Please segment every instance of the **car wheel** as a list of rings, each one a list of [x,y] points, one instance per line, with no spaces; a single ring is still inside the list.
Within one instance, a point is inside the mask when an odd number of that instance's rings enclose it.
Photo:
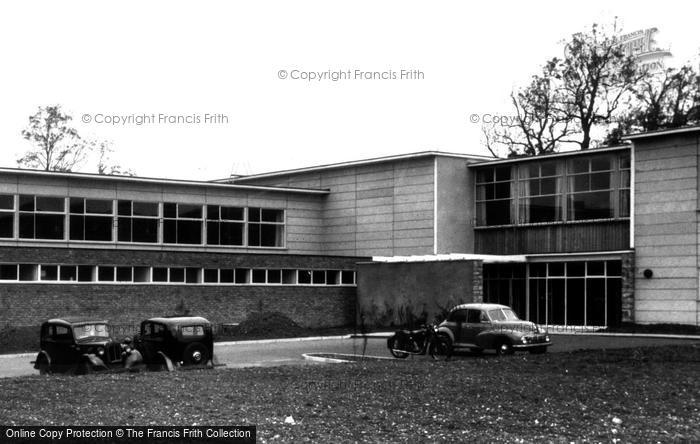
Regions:
[[[387,345],[392,356],[396,358],[403,359],[408,357],[409,353],[401,351],[396,349],[396,338],[394,337],[390,337],[387,342]]]
[[[209,359],[209,354],[207,348],[203,344],[199,343],[192,343],[186,347],[183,353],[183,363],[186,365],[196,365],[205,364]]]
[[[430,342],[429,347],[429,353],[431,357],[435,360],[449,360],[451,356],[452,352],[452,345],[451,341],[449,337],[443,335],[439,335]]]
[[[92,364],[86,361],[79,363],[77,370],[77,374],[84,375],[88,375],[93,373],[93,368]]]
[[[507,339],[503,339],[496,343],[496,354],[500,356],[507,355],[509,355],[513,353],[513,348],[511,343]]]
[[[529,350],[530,353],[533,354],[543,354],[547,352],[547,347],[537,347]]]
[[[51,370],[50,366],[46,361],[42,361],[38,366],[39,374],[42,375],[48,375],[52,373]]]

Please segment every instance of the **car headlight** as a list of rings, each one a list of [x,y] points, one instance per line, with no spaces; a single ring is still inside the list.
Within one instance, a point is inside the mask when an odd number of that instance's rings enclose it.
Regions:
[[[545,342],[550,342],[550,338],[547,334],[545,337]]]
[[[522,337],[521,340],[523,344],[527,344],[528,342],[528,338],[526,337]]]
[[[101,356],[102,355],[104,354],[104,348],[100,347],[99,347],[97,351],[97,354]]]

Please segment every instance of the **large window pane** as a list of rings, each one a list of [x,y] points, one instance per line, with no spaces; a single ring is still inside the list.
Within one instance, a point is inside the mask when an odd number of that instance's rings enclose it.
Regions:
[[[585,299],[586,295],[585,290],[585,279],[567,279],[567,325],[584,325],[585,319]]]
[[[622,280],[619,278],[606,278],[607,302],[607,326],[619,326],[622,321]]]
[[[36,211],[41,212],[65,212],[64,203],[64,198],[58,197],[50,197],[36,196]]]
[[[587,307],[587,324],[593,326],[605,326],[606,294],[606,290],[605,279],[601,278],[596,278],[594,279],[587,279],[586,285]]]
[[[594,192],[573,194],[569,196],[569,220],[585,220],[596,219],[613,218],[612,192],[608,191]]]
[[[52,214],[35,214],[35,239],[64,239],[64,215]]]
[[[558,325],[565,325],[565,279],[548,279],[547,282],[548,310],[548,314],[549,324]]]
[[[156,243],[158,239],[158,219],[135,218],[135,216],[132,220],[133,232],[133,242]]]
[[[14,210],[14,197],[15,196],[11,195],[0,194],[0,209],[7,210]]]
[[[202,221],[178,220],[177,225],[177,243],[184,244],[201,244],[201,227]]]
[[[501,167],[487,168],[477,171],[476,207],[477,211],[477,225],[481,226],[502,225],[508,225],[512,223],[511,219],[512,185],[511,174],[512,166],[503,166]]]
[[[85,216],[85,240],[104,241],[112,241],[112,217],[89,216]]]
[[[0,237],[5,238],[12,238],[14,231],[14,214],[10,212],[0,212]]]

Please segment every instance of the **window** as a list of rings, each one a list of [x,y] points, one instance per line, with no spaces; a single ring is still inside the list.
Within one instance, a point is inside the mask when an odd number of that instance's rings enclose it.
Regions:
[[[356,272],[352,271],[343,270],[341,273],[341,283],[344,285],[354,285],[355,283],[355,273]]]
[[[13,281],[18,279],[18,264],[0,264],[0,280],[13,280]]]
[[[207,205],[207,245],[233,245],[240,246],[244,245],[244,226],[245,228],[244,208],[213,205]]]
[[[86,199],[82,198],[70,198],[70,239],[84,241],[112,241],[113,215],[113,204],[111,200]]]
[[[171,267],[169,270],[169,282],[174,283],[184,283],[185,281],[185,269],[180,267]]]
[[[115,279],[115,268],[112,266],[98,266],[97,275],[98,279],[97,280],[101,282],[113,282]]]
[[[465,309],[459,309],[453,311],[449,313],[447,319],[445,319],[449,322],[461,323],[465,323],[467,320],[467,310]]]
[[[284,246],[284,210],[267,209],[259,208],[248,208],[248,245],[256,247],[280,247]]]
[[[171,203],[163,203],[163,242],[175,244],[202,244],[202,207],[199,205],[195,205]]]
[[[34,281],[38,280],[38,266],[35,264],[19,264],[19,281]]]
[[[576,157],[569,160],[568,165],[569,188],[568,199],[568,220],[576,220],[604,219],[614,217],[614,198],[612,178],[613,172],[612,157],[603,155],[594,157]]]
[[[482,311],[480,310],[471,309],[467,309],[467,323],[481,323],[482,315]]]
[[[621,260],[594,260],[590,261],[536,263],[529,264],[529,313],[528,320],[540,324],[569,325],[608,326],[620,324],[621,316]]]
[[[234,283],[234,270],[232,269],[220,269],[219,272],[219,282],[222,283]]]
[[[200,283],[201,281],[200,273],[201,269],[192,267],[187,267],[185,270],[185,282],[188,283]]]
[[[40,270],[40,280],[45,281],[57,281],[59,276],[58,271],[58,265],[41,265]]]
[[[77,281],[77,266],[73,265],[62,265],[60,268],[60,281]]]
[[[206,283],[218,283],[219,281],[219,270],[217,269],[205,269],[203,275],[203,281]]]
[[[619,186],[619,217],[630,217],[630,194],[631,172],[630,153],[624,153],[619,158],[620,181]]]
[[[134,266],[133,269],[133,282],[151,282],[151,277],[150,268],[142,266]]]
[[[500,225],[506,225],[511,224],[511,204],[512,200],[511,187],[512,182],[511,177],[511,166],[501,166],[503,167],[486,168],[477,171],[476,188],[477,225],[481,226]]]
[[[340,279],[341,271],[339,270],[328,270],[327,273],[327,284],[330,285],[339,285],[340,283]]]
[[[252,272],[252,283],[266,283],[266,270],[262,269],[253,269]]]
[[[51,197],[27,195],[19,195],[19,237],[25,239],[65,239],[65,199],[61,197]]]
[[[78,269],[78,282],[91,282],[97,280],[95,279],[96,271],[96,267],[88,265],[79,265],[77,271]]]
[[[561,174],[558,170],[558,165],[556,161],[524,164],[520,167],[520,180],[518,184],[519,192],[519,223],[530,223],[558,221],[562,219],[561,204]]]
[[[154,267],[153,270],[152,274],[152,278],[153,282],[167,282],[168,280],[168,269],[164,267]]]
[[[117,205],[118,209],[118,240],[121,242],[131,242],[154,243],[158,243],[158,225],[159,207],[158,203],[148,202],[142,202],[126,200],[119,200]]]
[[[293,285],[297,283],[297,270],[291,269],[285,269],[283,270],[282,271],[282,283],[285,284],[289,285]]]
[[[298,283],[301,284],[307,285],[312,283],[312,274],[311,270],[298,270]]]
[[[180,328],[181,334],[182,336],[189,337],[200,336],[204,336],[204,332],[205,330],[203,325],[193,325],[191,326],[183,326]]]
[[[10,282],[37,281],[42,282],[136,284],[146,283],[161,284],[173,283],[180,284],[215,284],[246,285],[250,284],[261,285],[311,285],[324,286],[355,285],[355,272],[351,270],[327,270],[315,269],[299,270],[295,269],[263,268],[205,268],[176,266],[170,267],[95,265],[19,264],[6,264],[0,264],[0,281]]]
[[[133,267],[128,267],[120,266],[116,268],[116,280],[119,282],[133,282]]]
[[[237,268],[234,273],[234,277],[235,281],[233,281],[237,284],[245,284],[250,283],[250,274],[251,274],[249,269]]]
[[[325,285],[326,283],[326,271],[324,270],[314,270],[312,273],[312,283],[315,285]]]
[[[10,195],[0,194],[0,238],[14,238],[14,196]]]

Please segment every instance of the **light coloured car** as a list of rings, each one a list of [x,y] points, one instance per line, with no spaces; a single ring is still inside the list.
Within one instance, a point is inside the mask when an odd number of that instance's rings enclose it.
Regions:
[[[504,355],[511,354],[515,351],[528,351],[532,353],[545,353],[552,344],[548,334],[540,330],[536,324],[528,321],[520,320],[513,310],[509,307],[504,305],[487,303],[469,303],[456,306],[450,310],[446,318],[439,326],[438,334],[448,336],[455,350],[464,349],[479,353],[485,350],[495,350],[497,354]]]

